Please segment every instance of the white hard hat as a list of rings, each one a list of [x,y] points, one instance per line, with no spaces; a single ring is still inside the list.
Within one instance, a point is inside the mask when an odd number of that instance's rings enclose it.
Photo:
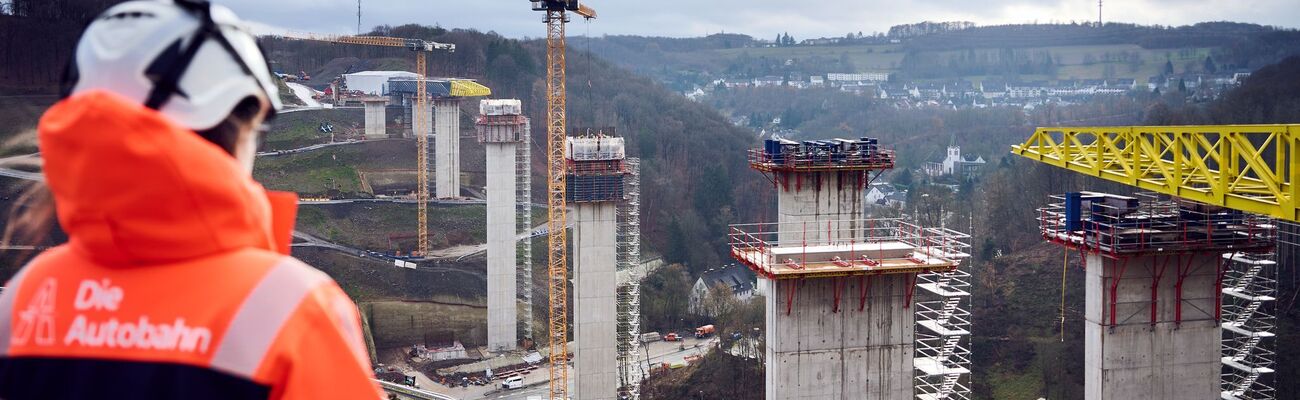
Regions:
[[[271,106],[270,115],[281,109],[279,91],[256,39],[233,12],[226,7],[210,4],[205,0],[141,0],[122,3],[108,9],[91,22],[80,40],[65,84],[64,95],[71,95],[92,90],[108,90],[158,110],[176,123],[194,130],[206,130],[222,122],[239,102],[251,96],[262,98]]]

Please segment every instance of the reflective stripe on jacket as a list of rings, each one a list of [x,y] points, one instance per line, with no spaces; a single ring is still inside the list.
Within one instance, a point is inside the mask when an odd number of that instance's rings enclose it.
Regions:
[[[372,377],[356,307],[329,277],[287,255],[296,197],[266,192],[222,150],[155,112],[105,92],[89,92],[58,103],[42,118],[39,131],[47,182],[53,192],[60,221],[70,242],[41,254],[9,281],[0,297],[0,397],[8,400],[106,398],[265,399],[373,399],[383,396]]]

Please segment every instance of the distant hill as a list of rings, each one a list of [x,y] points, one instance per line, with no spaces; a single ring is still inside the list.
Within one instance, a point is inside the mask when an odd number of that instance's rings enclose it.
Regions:
[[[830,44],[779,46],[743,35],[730,34],[688,39],[624,36],[576,39],[573,46],[590,50],[595,54],[683,91],[723,78],[796,77],[837,72],[888,72],[902,79],[959,79],[980,80],[986,77],[1037,79],[1085,79],[1132,78],[1142,82],[1160,72],[1167,62],[1173,62],[1176,72],[1198,72],[1206,57],[1214,59],[1217,71],[1252,70],[1275,62],[1291,54],[1300,54],[1300,31],[1236,22],[1207,22],[1188,26],[1170,27],[1109,23],[1100,28],[1087,24],[1031,24],[939,29],[899,29],[911,33],[895,37],[883,35],[837,38]]]

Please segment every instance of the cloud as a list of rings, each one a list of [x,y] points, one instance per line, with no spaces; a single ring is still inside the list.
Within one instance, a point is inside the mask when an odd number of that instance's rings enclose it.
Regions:
[[[799,38],[843,35],[850,32],[884,32],[894,25],[924,21],[970,21],[982,25],[1015,23],[1089,21],[1097,19],[1096,0],[804,0],[679,0],[649,1],[609,0],[588,2],[601,14],[596,22],[570,24],[571,35],[612,35],[629,34],[655,36],[690,37],[720,32],[744,33],[763,38],[786,32]],[[544,35],[540,13],[533,12],[523,0],[480,0],[472,1],[422,0],[361,0],[363,30],[382,24],[394,25],[414,23],[497,32],[508,37],[538,37]],[[1237,21],[1295,28],[1300,26],[1300,9],[1292,0],[1106,0],[1103,18],[1107,21],[1167,25],[1183,25],[1208,21]],[[232,8],[243,17],[271,27],[327,33],[353,34],[357,28],[357,0],[214,0]]]

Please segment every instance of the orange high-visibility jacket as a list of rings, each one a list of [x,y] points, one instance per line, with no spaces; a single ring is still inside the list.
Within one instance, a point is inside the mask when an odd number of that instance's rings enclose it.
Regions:
[[[41,118],[39,134],[46,178],[55,200],[59,222],[69,236],[69,243],[44,252],[14,276],[0,295],[0,399],[380,399],[364,344],[357,308],[328,276],[288,256],[297,197],[264,191],[226,152],[154,111],[107,92],[88,92],[57,103]]]

